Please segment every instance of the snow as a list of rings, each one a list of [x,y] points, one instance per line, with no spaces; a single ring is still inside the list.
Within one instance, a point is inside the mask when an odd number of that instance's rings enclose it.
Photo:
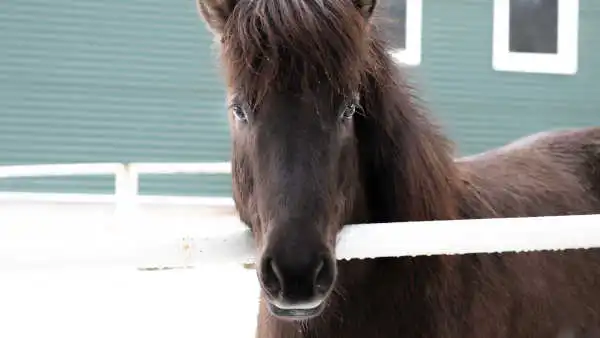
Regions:
[[[238,265],[228,266],[207,265],[190,269],[143,271],[131,268],[47,269],[0,271],[0,337],[22,338],[27,337],[95,338],[176,337],[254,337],[258,297],[258,286],[254,270],[245,270]]]

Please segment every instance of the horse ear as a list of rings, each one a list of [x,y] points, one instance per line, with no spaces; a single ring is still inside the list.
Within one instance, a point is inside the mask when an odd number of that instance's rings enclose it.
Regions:
[[[218,35],[222,34],[224,27],[238,0],[196,0],[197,9],[201,16],[213,33]]]
[[[354,3],[357,9],[366,20],[370,19],[377,5],[377,0],[354,0]]]

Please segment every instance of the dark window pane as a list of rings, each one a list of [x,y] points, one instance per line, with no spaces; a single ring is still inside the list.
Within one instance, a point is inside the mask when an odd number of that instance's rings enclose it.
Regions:
[[[387,1],[382,1],[380,10],[383,22],[382,23],[385,31],[385,35],[390,45],[394,49],[406,49],[406,0],[385,0]]]
[[[557,54],[558,41],[558,0],[510,0],[509,51],[514,52],[543,53]]]

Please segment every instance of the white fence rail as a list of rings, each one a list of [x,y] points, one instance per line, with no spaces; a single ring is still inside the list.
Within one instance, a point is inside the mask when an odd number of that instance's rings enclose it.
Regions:
[[[199,263],[244,263],[252,260],[254,255],[251,236],[235,215],[231,199],[195,198],[164,196],[138,196],[138,180],[140,174],[167,174],[188,173],[229,174],[229,163],[102,163],[98,164],[68,164],[0,167],[0,178],[87,175],[115,175],[115,196],[70,194],[5,193],[0,196],[0,269],[47,268],[61,266],[126,265],[146,268],[190,266]],[[398,223],[348,225],[339,235],[336,255],[341,259],[427,255],[543,250],[584,249],[600,246],[600,215],[576,216]]]
[[[140,174],[230,174],[230,162],[216,162],[214,163],[100,163],[49,164],[35,165],[24,165],[0,166],[0,178],[50,177],[57,176],[80,176],[103,175],[114,175],[115,179],[115,196],[118,198],[128,199],[138,195]]]

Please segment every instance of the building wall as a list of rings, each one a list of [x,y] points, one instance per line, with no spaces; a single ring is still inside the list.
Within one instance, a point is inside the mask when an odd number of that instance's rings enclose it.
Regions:
[[[579,29],[579,65],[576,75],[564,75],[497,71],[492,68],[493,20],[493,1],[465,0],[442,1],[438,0],[423,0],[422,62],[420,66],[412,71],[430,108],[441,121],[450,135],[457,142],[460,154],[470,154],[501,145],[517,137],[547,129],[595,125],[600,126],[600,98],[596,84],[600,79],[600,22],[600,2],[592,0],[580,0]]]
[[[157,0],[133,1],[106,0],[101,2],[56,0],[51,3],[41,0],[4,0],[0,12],[0,164],[115,161],[122,162],[227,161],[229,156],[229,138],[224,110],[224,93],[211,44],[212,37],[196,14],[193,0],[179,0],[169,2]],[[600,72],[600,56],[597,48],[600,38],[600,3],[593,0],[581,0],[579,66],[577,75],[533,74],[495,71],[492,67],[493,0],[423,0],[421,64],[409,70],[421,91],[421,96],[458,145],[460,154],[469,154],[500,145],[520,136],[546,129],[600,124],[600,99],[594,84]],[[155,194],[230,195],[228,175],[142,177],[141,192]],[[111,192],[112,177],[10,180],[0,183],[0,190],[24,191]]]

